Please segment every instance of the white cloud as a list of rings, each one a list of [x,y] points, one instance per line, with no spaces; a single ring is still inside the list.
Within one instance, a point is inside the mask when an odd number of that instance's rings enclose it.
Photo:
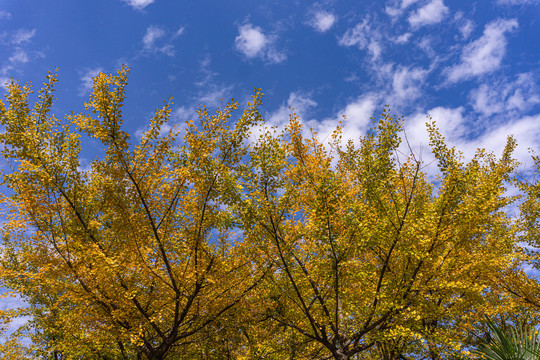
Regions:
[[[402,0],[401,3],[401,8],[404,9],[415,3],[419,1],[420,0]]]
[[[201,90],[196,97],[196,100],[200,105],[204,105],[211,108],[220,105],[222,100],[229,101],[231,97],[233,86],[229,86],[213,84],[207,84],[202,92]]]
[[[156,0],[124,0],[127,4],[138,10],[141,10],[147,6],[153,3]]]
[[[286,60],[287,59],[287,55],[283,52],[275,48],[269,48],[266,54],[266,56],[267,60],[271,63],[280,63]]]
[[[529,149],[540,149],[540,114],[532,116],[526,116],[516,121],[509,121],[494,127],[485,132],[479,138],[462,145],[462,148],[469,153],[473,153],[477,147],[481,147],[493,151],[497,154],[501,154],[506,143],[507,136],[512,135],[516,140],[518,145],[514,153],[514,157],[523,164],[530,163],[530,156]]]
[[[466,79],[493,71],[498,69],[506,51],[506,42],[505,33],[515,30],[518,26],[518,22],[514,19],[509,20],[497,20],[487,24],[481,37],[467,45],[463,50],[461,57],[461,63],[446,69],[447,77],[450,82],[455,82]]]
[[[463,107],[452,108],[442,107],[435,107],[427,112],[431,118],[436,124],[443,136],[447,137],[451,141],[455,141],[464,135],[469,134],[466,119],[463,114],[464,111]]]
[[[171,123],[163,123],[165,124],[161,124],[158,134],[158,136],[163,137],[168,136],[168,135],[173,128],[174,127],[169,124]],[[147,131],[151,128],[148,126],[144,128],[139,128],[139,129],[135,131],[135,134],[136,138],[141,139],[146,131]],[[183,127],[179,130],[183,130],[186,128],[184,127]],[[175,134],[178,129],[178,128],[175,128]]]
[[[28,53],[20,48],[17,48],[11,57],[9,57],[9,62],[12,63],[18,63],[23,64],[28,62],[29,60]]]
[[[516,140],[518,145],[514,153],[514,158],[524,164],[530,162],[529,148],[540,149],[540,114],[532,116],[526,116],[515,121],[507,121],[503,123],[489,123],[488,128],[483,130],[481,135],[477,136],[477,132],[470,121],[463,113],[464,107],[453,108],[437,107],[422,113],[417,114],[408,118],[405,124],[406,131],[409,142],[417,154],[421,152],[425,163],[429,163],[434,159],[429,146],[429,136],[424,124],[428,121],[426,115],[429,114],[435,122],[441,133],[445,138],[448,146],[454,146],[464,154],[465,158],[470,160],[479,148],[483,148],[498,155],[502,153],[508,136],[512,135]]]
[[[196,113],[193,109],[183,106],[176,108],[173,112],[171,117],[174,122],[184,122],[190,119],[191,119],[195,118],[197,114]]]
[[[529,5],[540,4],[540,0],[497,0],[497,4],[502,5]]]
[[[373,59],[377,59],[380,57],[382,50],[382,48],[380,42],[374,41],[370,41],[367,47],[369,52],[372,56]]]
[[[463,38],[463,39],[467,39],[469,37],[472,32],[474,28],[474,24],[472,21],[468,20],[466,20],[459,28],[459,30]]]
[[[339,39],[339,45],[344,46],[357,46],[363,50],[368,50],[374,60],[379,58],[382,52],[381,41],[381,33],[372,29],[367,18],[362,22],[357,24],[354,28],[347,30],[345,34]]]
[[[150,49],[154,47],[157,40],[161,38],[165,35],[165,32],[161,29],[155,26],[149,26],[147,29],[142,41],[143,41],[143,45],[145,49]]]
[[[290,114],[294,111],[297,114],[305,121],[306,117],[311,109],[317,106],[317,103],[313,100],[311,98],[309,94],[304,94],[300,92],[291,92],[288,97],[287,102],[275,111],[268,116],[266,123],[271,126],[284,127],[288,123]]]
[[[95,77],[104,70],[100,67],[95,68],[87,69],[83,72],[83,73],[80,78],[81,84],[79,88],[79,96],[84,96],[88,94],[92,89],[93,85],[93,77]]]
[[[340,113],[346,116],[344,123],[346,129],[356,129],[361,130],[362,134],[369,125],[377,103],[374,96],[363,96],[358,98],[354,101],[348,104]]]
[[[378,94],[380,99],[384,99],[384,104],[390,105],[392,110],[400,113],[418,105],[415,101],[425,94],[425,88],[427,88],[427,81],[428,75],[432,72],[435,67],[434,63],[427,69],[421,67],[411,66],[407,66],[390,62],[376,61],[371,64],[371,70],[376,80],[376,87],[379,89]]]
[[[275,37],[266,35],[262,31],[260,27],[250,24],[246,24],[239,27],[239,34],[235,39],[235,45],[236,49],[249,59],[257,58],[261,58],[271,63],[279,63],[286,60],[286,54],[275,47]]]
[[[486,84],[484,84],[471,92],[470,96],[473,101],[473,108],[478,112],[488,116],[503,111],[504,107],[503,99],[501,99],[501,94],[495,89]]]
[[[2,76],[0,76],[0,90],[6,90],[6,83],[10,83],[9,82],[10,79],[6,77]]]
[[[385,9],[386,14],[393,18],[397,17],[403,13],[402,9],[394,7],[386,6]]]
[[[199,69],[200,73],[200,80],[197,80],[194,84],[199,87],[205,86],[207,84],[218,74],[216,72],[212,71],[211,66],[212,59],[209,53],[207,53],[204,57],[199,63],[200,67]]]
[[[7,19],[7,20],[11,19],[12,14],[8,12],[3,10],[0,10],[0,19]]]
[[[267,37],[263,34],[260,27],[254,27],[250,24],[246,24],[239,27],[239,35],[235,39],[236,49],[244,54],[247,58],[253,58],[259,56],[267,45],[268,41]]]
[[[400,147],[400,151],[405,154],[409,154],[409,144],[415,156],[423,161],[425,165],[429,165],[425,170],[432,179],[437,173],[437,166],[432,165],[435,159],[429,145],[429,135],[425,124],[434,120],[442,136],[444,136],[449,146],[453,146],[460,142],[461,137],[467,133],[466,128],[467,124],[466,119],[463,115],[464,107],[453,108],[441,107],[436,107],[424,112],[415,114],[407,117],[404,126],[407,142],[403,142]]]
[[[432,37],[428,35],[429,36],[425,36],[418,41],[417,41],[415,45],[419,48],[430,58],[434,59],[438,58],[439,54],[434,49],[432,45],[433,41]]]
[[[18,29],[13,36],[12,41],[14,44],[18,45],[28,41],[35,35],[36,31],[35,29],[30,30],[24,29]]]
[[[319,141],[325,145],[329,142],[331,133],[336,129],[340,121],[343,126],[343,141],[350,139],[356,141],[360,136],[364,135],[369,123],[377,102],[377,96],[374,94],[366,94],[355,99],[338,112],[335,116],[321,120],[317,119],[310,119],[310,114],[314,108],[318,105],[309,93],[304,93],[297,91],[290,93],[287,101],[276,110],[266,116],[266,125],[276,127],[278,131],[283,131],[289,122],[290,117],[293,113],[299,116],[300,120],[303,125],[303,133],[305,137],[311,137],[316,131]],[[264,131],[264,125],[256,127],[253,132],[252,141],[257,138],[259,131]]]
[[[0,89],[4,90],[5,88],[5,84],[9,82],[10,81],[9,72],[14,68],[10,65],[5,65],[0,68]]]
[[[459,11],[454,14],[454,19],[456,26],[457,26],[462,38],[464,40],[468,39],[475,27],[475,25],[473,21],[465,17],[465,14],[461,11]]]
[[[394,101],[400,103],[403,101],[409,102],[417,98],[422,94],[421,89],[427,75],[428,75],[428,71],[420,68],[412,68],[403,66],[399,66],[397,70],[394,72],[392,80],[393,94]]]
[[[518,145],[513,155],[519,161],[523,164],[530,163],[530,155],[527,149],[532,148],[538,149],[540,144],[540,115],[524,117],[515,121],[500,123],[489,123],[487,129],[482,129],[481,134],[471,121],[464,113],[464,107],[453,108],[437,107],[422,113],[418,113],[408,117],[405,123],[405,130],[408,141],[414,153],[422,158],[425,165],[432,164],[425,169],[430,177],[434,177],[439,172],[434,164],[435,159],[429,146],[429,136],[425,125],[428,120],[428,115],[432,118],[449,147],[454,147],[463,154],[466,161],[472,159],[477,150],[481,148],[500,156],[506,144],[507,136],[512,135],[516,139]],[[407,144],[403,143],[400,149],[403,153],[408,153]]]
[[[316,119],[309,119],[310,113],[317,105],[317,101],[313,100],[310,94],[297,91],[290,93],[287,101],[276,110],[266,116],[266,127],[271,126],[276,127],[278,131],[283,131],[289,122],[290,116],[294,113],[299,116],[300,120],[303,125],[303,133],[305,137],[311,137],[314,131],[317,133],[318,140],[324,145],[328,144],[330,140],[330,136],[340,122],[343,127],[343,141],[346,142],[350,139],[357,143],[359,138],[364,135],[371,122],[372,117],[380,97],[374,93],[368,93],[358,97],[350,102],[334,116],[322,120]],[[251,141],[255,141],[258,136],[259,132],[264,131],[264,124],[256,127],[252,133]]]
[[[156,26],[149,26],[146,31],[145,35],[144,35],[142,40],[143,44],[143,49],[148,52],[160,52],[165,54],[169,56],[174,56],[174,47],[171,43],[167,43],[167,42],[160,46],[159,47],[157,43],[166,36],[166,32],[160,28]],[[179,36],[177,31],[173,36],[173,38]],[[183,28],[180,29],[183,31]]]
[[[334,24],[337,18],[333,14],[325,11],[318,11],[314,13],[313,17],[310,22],[310,24],[316,31],[321,32],[325,32],[329,30]]]
[[[190,120],[194,120],[198,119],[198,115],[195,110],[197,106],[193,105],[191,106],[181,106],[174,109],[171,114],[170,119],[168,122],[161,125],[159,133],[158,132],[159,136],[168,136],[169,133],[173,128],[175,133],[177,133],[176,137],[177,141],[182,141],[181,139],[185,136],[187,128],[186,121]],[[148,126],[137,129],[135,132],[135,136],[140,139],[145,134],[143,133],[149,130],[149,126]]]
[[[394,41],[395,42],[399,44],[402,44],[407,43],[412,35],[410,32],[407,32],[395,38]]]
[[[330,139],[330,135],[336,128],[340,120],[343,127],[343,139],[345,142],[351,139],[356,143],[359,138],[364,135],[371,122],[371,119],[378,104],[379,96],[373,93],[369,93],[360,96],[348,104],[336,114],[335,118],[330,118],[320,121],[312,120],[308,122],[308,125],[318,132],[320,141],[327,143]]]
[[[269,127],[276,127],[278,131],[284,131],[290,120],[290,116],[294,113],[298,115],[301,122],[305,125],[309,111],[318,104],[311,98],[309,94],[302,93],[297,91],[290,93],[286,103],[282,104],[278,109],[266,115],[264,124],[262,124],[255,126],[251,133],[251,141],[256,141],[259,136],[269,130]],[[309,126],[305,126],[303,130],[308,136]],[[318,125],[318,122],[314,120],[314,124]]]
[[[413,4],[419,1],[420,0],[403,0],[397,4],[395,0],[393,6],[387,6],[385,7],[385,11],[390,17],[395,18],[403,14],[406,9]]]
[[[5,310],[21,308],[27,308],[28,303],[23,299],[22,299],[20,295],[12,291],[7,291],[6,288],[0,288],[0,299],[2,300],[0,303],[0,310]]]
[[[4,288],[0,288],[0,311],[3,311],[11,309],[23,309],[28,308],[28,304],[20,295],[15,293]],[[4,333],[2,334],[4,338],[11,334],[19,328],[24,325],[31,320],[31,316],[18,316],[9,321],[3,329]]]
[[[528,110],[540,102],[540,95],[538,87],[533,79],[533,75],[529,73],[518,74],[516,81],[507,82],[483,84],[478,88],[472,91],[469,96],[473,103],[473,108],[478,112],[486,116],[503,112],[508,113],[515,111],[523,112]]]
[[[185,29],[183,26],[181,27],[174,33],[173,38],[175,38],[180,36],[184,33]]]
[[[442,0],[433,0],[417,10],[409,16],[408,20],[410,25],[414,28],[418,28],[425,25],[430,25],[435,24],[441,22],[448,12],[450,10],[444,4]]]

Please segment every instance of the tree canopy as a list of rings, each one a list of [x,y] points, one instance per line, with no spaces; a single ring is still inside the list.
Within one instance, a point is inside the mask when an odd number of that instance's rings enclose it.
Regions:
[[[403,141],[403,121],[386,110],[361,139],[343,139],[342,128],[338,125],[326,144],[316,133],[310,133],[293,112],[285,129],[267,128],[261,115],[262,91],[257,89],[240,116],[234,117],[239,105],[234,100],[212,112],[200,106],[197,118],[179,126],[169,126],[172,100],[156,111],[145,132],[134,143],[123,127],[123,108],[128,71],[124,66],[116,75],[97,75],[85,112],[58,119],[52,112],[57,74],[49,74],[33,108],[31,87],[11,81],[5,103],[0,100],[1,145],[7,164],[4,176],[2,243],[0,262],[0,285],[16,292],[27,301],[28,308],[2,311],[0,318],[5,323],[22,314],[32,317],[19,331],[6,338],[0,348],[3,358],[94,359],[438,359],[468,355],[486,315],[502,323],[535,322],[540,296],[536,280],[522,271],[526,263],[535,260],[535,253],[521,248],[523,240],[538,245],[538,184],[515,180],[516,162],[511,155],[517,143],[510,136],[500,158],[480,148],[469,161],[447,144],[434,123],[427,121],[431,148],[439,168],[437,177],[426,171],[426,165]],[[80,166],[81,137],[85,134],[103,144],[104,156],[94,158],[87,169]],[[518,199],[505,194],[510,182],[523,189],[522,218],[512,218],[506,211]]]

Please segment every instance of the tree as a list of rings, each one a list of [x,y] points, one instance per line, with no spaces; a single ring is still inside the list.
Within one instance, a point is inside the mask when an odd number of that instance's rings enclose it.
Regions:
[[[399,359],[414,355],[436,359],[458,351],[469,329],[484,313],[496,310],[489,307],[485,297],[495,295],[497,278],[506,271],[515,271],[518,258],[515,229],[502,209],[513,200],[504,196],[504,185],[517,163],[510,157],[516,142],[510,137],[500,160],[480,149],[469,163],[464,163],[455,149],[449,149],[433,124],[429,125],[432,148],[440,168],[440,177],[432,184],[422,170],[423,163],[411,153],[405,156],[400,155],[400,122],[385,112],[372,131],[362,138],[358,147],[351,140],[343,148],[340,129],[333,133],[329,151],[315,136],[305,139],[299,118],[292,116],[288,131],[278,137],[265,132],[249,154],[255,168],[243,178],[244,200],[238,207],[238,216],[243,219],[244,234],[257,257],[265,261],[276,258],[276,268],[264,280],[258,292],[264,293],[259,306],[274,323],[299,334],[311,343],[302,358],[332,358],[336,359],[369,358]]]
[[[124,67],[116,76],[96,76],[90,102],[85,104],[88,114],[68,115],[66,124],[50,114],[57,76],[49,74],[33,110],[28,105],[31,88],[14,82],[8,85],[7,106],[0,101],[0,120],[6,131],[0,135],[4,155],[13,170],[4,176],[4,183],[11,192],[3,196],[3,203],[9,209],[8,222],[3,226],[2,285],[15,290],[26,298],[31,306],[31,331],[28,335],[39,348],[34,355],[57,359],[75,358],[96,359],[138,358],[163,359],[220,330],[217,325],[221,316],[241,300],[259,281],[265,270],[252,265],[234,245],[242,240],[235,237],[227,204],[235,200],[236,170],[244,153],[243,143],[249,127],[260,119],[257,110],[261,94],[256,92],[249,107],[231,130],[225,124],[238,104],[230,103],[212,116],[203,108],[199,109],[200,128],[193,122],[188,123],[183,147],[176,149],[174,142],[179,130],[173,129],[161,137],[160,132],[170,116],[170,103],[157,111],[137,146],[131,146],[128,133],[122,130],[122,109],[128,69]],[[106,154],[104,158],[92,161],[90,170],[81,170],[79,157],[80,135],[72,130],[73,126],[102,143]]]
[[[98,75],[85,113],[68,115],[63,122],[51,114],[56,76],[50,73],[33,109],[29,108],[30,88],[14,82],[8,85],[7,103],[0,102],[0,123],[6,128],[0,139],[10,171],[3,176],[8,191],[3,197],[7,221],[2,228],[1,283],[22,295],[29,302],[27,333],[33,343],[28,350],[31,356],[52,359],[371,359],[444,358],[457,353],[473,327],[486,315],[506,314],[514,309],[514,298],[498,283],[499,277],[517,274],[523,257],[517,246],[518,229],[502,209],[514,200],[504,195],[504,185],[517,164],[511,156],[516,141],[510,138],[500,159],[480,149],[471,161],[465,162],[454,148],[448,148],[434,124],[429,125],[431,145],[441,172],[436,180],[430,180],[422,162],[412,152],[400,153],[402,122],[385,112],[358,144],[343,141],[340,127],[331,135],[330,145],[323,144],[315,134],[306,137],[299,118],[293,115],[285,132],[264,128],[259,110],[262,94],[258,89],[242,115],[233,122],[232,115],[239,105],[233,101],[211,115],[201,106],[198,121],[187,121],[182,140],[176,127],[163,134],[170,115],[170,101],[157,111],[137,145],[131,145],[129,134],[122,130],[122,109],[128,70],[124,67],[117,75]],[[105,155],[83,170],[80,163],[81,132],[102,143]],[[264,130],[257,139],[250,132],[258,127]],[[494,299],[506,301],[496,307]]]
[[[533,163],[532,170],[528,175],[518,174],[512,181],[522,193],[519,206],[520,216],[517,222],[520,230],[520,243],[524,244],[523,265],[520,271],[508,272],[505,276],[501,278],[499,285],[504,291],[513,295],[522,308],[529,308],[529,311],[537,317],[540,309],[540,282],[538,276],[538,271],[540,268],[540,252],[539,254],[540,243],[540,157],[531,150]],[[506,333],[510,333],[515,337],[515,329],[500,329]],[[526,328],[525,326],[518,323],[516,328]],[[529,325],[537,326],[539,319],[535,322]],[[524,271],[528,268],[528,272]]]

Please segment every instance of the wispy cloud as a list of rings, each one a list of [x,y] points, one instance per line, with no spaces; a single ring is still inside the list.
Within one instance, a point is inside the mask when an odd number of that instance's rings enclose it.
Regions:
[[[16,77],[20,75],[25,67],[24,65],[29,63],[29,62],[45,56],[42,52],[35,50],[28,50],[28,44],[35,35],[37,30],[33,29],[28,29],[20,28],[10,32],[5,31],[0,33],[0,43],[4,48],[1,50],[5,56],[0,64],[0,88],[4,88],[4,84],[12,77]],[[10,12],[0,11],[0,19],[9,19],[11,16]]]
[[[401,8],[405,9],[406,8],[415,3],[419,1],[420,0],[402,0],[401,3]]]
[[[533,74],[529,73],[524,73],[518,75],[515,81],[506,81],[494,83],[484,83],[479,88],[472,90],[469,96],[472,102],[474,110],[483,115],[488,116],[503,112],[507,115],[515,111],[522,112],[529,110],[535,105],[540,103],[540,94],[537,83],[535,83]]]
[[[365,18],[362,22],[357,24],[354,28],[347,30],[345,34],[339,39],[339,45],[344,46],[357,46],[363,50],[368,50],[372,57],[372,59],[376,59],[380,57],[382,50],[381,41],[382,43],[382,37],[380,32],[373,29],[369,21],[369,18]]]
[[[195,84],[196,86],[201,87],[209,83],[217,74],[216,72],[212,71],[211,66],[212,58],[211,60],[211,56],[208,52],[204,57],[199,63],[200,67],[199,69],[201,75],[200,80],[196,81]]]
[[[155,26],[149,26],[147,29],[142,41],[143,41],[143,45],[145,49],[152,49],[155,45],[156,41],[161,38],[165,35],[165,32],[161,29]]]
[[[30,41],[31,38],[35,35],[36,31],[36,29],[29,30],[25,29],[18,29],[13,36],[12,41],[14,44],[19,45],[26,42]]]
[[[173,35],[173,38],[179,37],[179,36],[183,35],[184,31],[185,31],[185,27],[181,26]]]
[[[540,0],[497,0],[497,4],[502,5],[529,5],[540,4]]]
[[[385,11],[390,17],[395,18],[402,15],[408,7],[409,7],[413,4],[419,1],[420,0],[408,0],[396,1],[394,0],[392,5],[388,6],[385,7]]]
[[[194,109],[186,107],[187,106],[180,106],[182,107],[177,107],[173,112],[171,116],[171,118],[174,122],[178,123],[182,123],[190,119],[194,119],[197,115]]]
[[[321,121],[313,120],[309,121],[307,125],[319,133],[319,140],[326,144],[330,141],[330,136],[340,121],[343,128],[344,140],[352,139],[356,144],[358,139],[364,135],[370,124],[373,115],[379,103],[379,96],[374,93],[367,93],[357,97],[351,101],[343,108],[336,113],[335,117],[324,119]]]
[[[195,120],[199,118],[196,109],[200,106],[205,106],[211,110],[222,105],[230,100],[234,86],[220,85],[212,83],[206,83],[204,87],[199,89],[197,93],[190,100],[188,104],[173,107],[171,115],[170,121],[162,126],[159,133],[162,136],[167,135],[174,126],[179,132],[177,139],[181,139],[185,135],[186,127],[186,121],[191,119]],[[140,138],[144,132],[148,130],[148,127],[144,127],[136,130],[135,135]]]
[[[197,101],[197,104],[204,105],[210,108],[215,107],[220,105],[222,101],[229,101],[232,97],[233,85],[213,84],[207,84],[204,88],[200,90],[194,100]]]
[[[290,93],[286,103],[281,105],[278,109],[270,114],[269,115],[266,123],[272,126],[283,127],[288,123],[290,114],[294,111],[298,115],[304,120],[308,117],[311,109],[317,106],[317,102],[312,99],[310,94],[298,91]]]
[[[464,39],[468,39],[474,28],[474,23],[471,21],[469,20],[465,22],[459,27],[459,30],[463,38]]]
[[[13,54],[9,58],[9,62],[13,64],[25,64],[25,63],[29,62],[29,58],[28,53],[24,50],[20,48],[16,48]]]
[[[0,10],[0,19],[4,19],[8,20],[11,19],[12,14],[8,12],[3,10]]]
[[[326,32],[332,28],[336,21],[336,16],[333,14],[326,11],[319,10],[311,14],[311,18],[308,23],[318,32]]]
[[[5,89],[5,84],[9,82],[10,79],[9,74],[9,72],[14,68],[10,65],[5,65],[0,68],[0,89]]]
[[[153,3],[156,0],[122,0],[126,3],[134,8],[138,10],[142,10],[143,9],[147,6]]]
[[[468,133],[465,127],[467,123],[463,107],[451,108],[449,107],[439,106],[429,110],[425,113],[421,113],[411,117],[411,128],[409,128],[408,136],[412,136],[414,138],[408,138],[412,145],[414,143],[418,144],[421,143],[425,145],[429,144],[429,140],[427,131],[425,124],[428,120],[435,122],[442,135],[449,139],[450,142],[456,142],[459,138]]]
[[[540,139],[538,135],[540,131],[540,115],[525,116],[512,121],[498,122],[488,122],[485,128],[476,130],[462,107],[452,108],[439,106],[421,113],[409,116],[405,125],[408,140],[417,154],[421,153],[425,163],[429,163],[434,159],[429,147],[429,137],[425,125],[428,115],[434,120],[441,133],[446,138],[448,146],[454,146],[462,152],[466,159],[471,159],[479,148],[483,148],[498,155],[502,153],[507,137],[511,135],[517,140],[518,146],[513,155],[519,161],[523,164],[530,162],[529,148],[538,149],[540,145]]]
[[[425,95],[430,93],[425,89],[429,89],[428,77],[436,67],[433,63],[427,69],[420,66],[408,65],[392,62],[383,62],[382,59],[370,64],[370,70],[373,76],[373,81],[378,91],[372,94],[371,98],[375,99],[385,100],[380,105],[386,104],[390,105],[392,110],[402,113],[418,105],[416,100],[421,98],[425,100]]]
[[[457,26],[463,40],[467,40],[472,33],[475,27],[475,23],[471,20],[465,16],[464,12],[460,11],[458,11],[454,14],[453,19],[456,26]]]
[[[446,69],[448,82],[454,82],[491,72],[499,68],[506,51],[506,40],[505,33],[515,30],[518,26],[517,20],[513,19],[507,20],[497,20],[487,24],[481,37],[467,45],[463,50],[460,63],[452,67]]]
[[[406,135],[406,142],[402,142],[400,149],[401,153],[408,154],[411,149],[415,157],[423,161],[424,168],[429,178],[435,179],[438,174],[438,168],[436,165],[436,160],[429,145],[430,140],[426,125],[427,122],[434,121],[441,134],[445,137],[446,143],[450,146],[457,146],[459,150],[466,150],[466,155],[470,160],[479,144],[478,142],[473,150],[468,144],[472,141],[470,136],[471,132],[470,123],[463,106],[453,107],[437,106],[426,111],[418,112],[407,116],[404,126],[404,135]]]
[[[181,27],[171,35],[169,35],[169,39],[165,40],[167,37],[167,32],[160,27],[151,25],[147,29],[145,34],[142,39],[143,47],[143,51],[149,53],[162,53],[166,55],[171,57],[175,55],[175,51],[174,46],[170,40],[174,39],[182,35],[184,31],[184,27]]]
[[[364,135],[370,124],[371,119],[379,103],[380,97],[377,93],[367,93],[353,99],[349,102],[332,117],[321,119],[310,118],[313,110],[319,104],[313,99],[312,94],[300,91],[295,91],[290,93],[285,103],[277,109],[266,116],[266,125],[274,126],[283,131],[289,120],[292,113],[298,115],[303,125],[303,131],[305,136],[310,137],[312,132],[316,132],[319,140],[326,146],[329,141],[332,133],[340,123],[343,127],[344,141],[351,139],[356,142],[360,137]],[[257,137],[257,131],[253,131],[254,136],[253,139]],[[263,130],[262,125],[257,129]]]
[[[393,74],[392,81],[393,93],[392,97],[395,101],[400,103],[403,101],[409,102],[420,97],[422,93],[422,87],[429,72],[428,70],[416,67],[399,66]]]
[[[100,67],[95,67],[97,68],[93,68],[87,69],[83,71],[81,76],[80,77],[81,84],[78,92],[79,96],[83,96],[88,95],[88,93],[92,90],[93,84],[93,78],[97,76],[100,72],[103,72],[103,69]]]
[[[344,125],[347,130],[357,129],[351,133],[354,133],[356,138],[367,129],[371,121],[371,118],[378,104],[377,98],[373,95],[369,95],[367,96],[361,96],[348,104],[347,104],[345,108],[338,112],[339,115],[345,115]]]
[[[424,6],[418,9],[409,16],[408,21],[410,25],[414,28],[418,28],[426,25],[430,25],[438,23],[442,21],[444,17],[448,14],[449,10],[444,4],[442,0],[433,0]]]
[[[409,32],[402,34],[398,36],[393,39],[394,42],[399,44],[403,44],[408,42],[412,34]]]
[[[491,150],[498,154],[502,152],[507,136],[512,135],[516,140],[518,145],[513,155],[519,161],[523,164],[530,162],[530,156],[529,149],[540,149],[540,139],[538,135],[540,132],[540,114],[530,116],[525,116],[514,121],[510,120],[503,123],[499,123],[483,132],[481,136],[473,141],[468,141],[459,147],[469,153],[473,153],[480,144],[487,149]]]
[[[248,23],[238,27],[239,34],[235,39],[235,46],[237,50],[249,59],[260,58],[272,63],[279,63],[286,60],[286,54],[282,51],[276,48],[275,44],[276,38],[273,36],[264,34],[261,28]]]

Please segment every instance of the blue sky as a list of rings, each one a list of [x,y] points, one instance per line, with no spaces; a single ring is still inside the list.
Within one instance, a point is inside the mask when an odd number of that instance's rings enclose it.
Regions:
[[[372,116],[377,116],[387,103],[394,113],[405,117],[408,138],[415,145],[427,145],[424,123],[428,114],[434,118],[449,141],[469,155],[479,146],[500,152],[507,134],[514,134],[520,143],[516,155],[523,163],[528,163],[528,148],[540,149],[540,0],[499,0],[467,1],[453,0],[321,1],[168,1],[162,0],[24,1],[0,0],[0,79],[2,83],[11,77],[39,85],[48,71],[58,67],[60,76],[56,114],[61,116],[73,110],[78,113],[90,93],[91,77],[99,71],[111,73],[125,64],[131,67],[125,112],[125,126],[134,136],[144,129],[155,108],[167,97],[174,96],[173,123],[181,124],[193,116],[198,103],[214,106],[233,97],[244,103],[255,87],[261,87],[265,93],[263,111],[268,122],[280,126],[287,122],[290,105],[301,115],[306,125],[326,135],[345,114],[345,136],[356,138],[364,132]]]

